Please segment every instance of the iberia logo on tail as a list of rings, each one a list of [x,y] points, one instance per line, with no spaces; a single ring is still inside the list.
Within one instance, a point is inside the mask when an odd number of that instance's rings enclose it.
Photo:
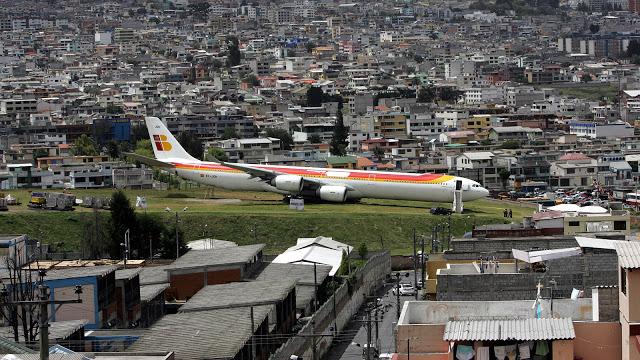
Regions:
[[[167,136],[165,135],[153,135],[154,140],[156,148],[159,151],[169,151],[172,149],[172,145],[167,141]]]

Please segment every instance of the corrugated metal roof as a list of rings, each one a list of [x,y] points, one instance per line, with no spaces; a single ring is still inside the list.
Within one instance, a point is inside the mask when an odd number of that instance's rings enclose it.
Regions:
[[[126,269],[116,270],[115,276],[116,280],[130,280],[132,279],[139,274],[142,270],[142,268],[128,268],[130,269]]]
[[[183,255],[166,268],[167,270],[195,268],[220,265],[239,264],[251,262],[264,248],[265,244],[250,245],[207,250],[192,250]]]
[[[110,265],[103,266],[78,267],[74,268],[66,268],[51,270],[48,271],[46,277],[44,278],[45,282],[55,280],[68,279],[84,277],[98,277],[105,276],[111,273],[116,271],[117,267]]]
[[[197,312],[182,313],[164,316],[150,328],[133,344],[128,348],[126,352],[159,351],[174,351],[176,360],[187,359],[191,360],[204,359],[233,359],[249,340],[252,334],[250,308],[223,309]],[[259,306],[254,308],[254,316],[255,326],[261,324],[271,310],[271,306]]]
[[[289,279],[296,280],[298,285],[314,285],[314,270],[312,266],[301,264],[275,263],[271,263],[265,267],[256,279],[257,280],[274,280]],[[316,267],[316,280],[318,284],[322,284],[332,268],[329,266],[318,264]]]
[[[168,265],[160,266],[144,267],[139,275],[140,277],[139,281],[141,285],[161,284],[169,282],[168,272],[167,274]]]
[[[49,333],[49,338],[52,340],[66,340],[77,331],[83,328],[88,322],[88,320],[70,320],[68,321],[58,321],[50,322]],[[0,336],[7,338],[13,338],[13,329],[10,327],[0,327]],[[22,335],[20,335],[21,342],[23,340]]]
[[[628,269],[633,269],[640,268],[640,242],[632,241],[628,241],[626,242],[619,242],[615,244],[615,248],[617,252],[621,267]]]
[[[140,301],[151,301],[156,297],[163,291],[170,287],[168,283],[163,283],[161,284],[155,284],[140,286]]]
[[[532,318],[530,319],[496,320],[491,319],[481,320],[460,320],[447,322],[444,333],[443,340],[448,341],[471,341],[482,340],[487,341],[510,340],[540,340],[571,339],[575,338],[575,333],[571,318],[548,318],[538,319]]]
[[[286,298],[293,290],[295,286],[295,280],[287,279],[281,279],[279,280],[240,282],[206,286],[199,291],[180,308],[180,312],[185,312],[209,310],[216,309],[274,304]]]

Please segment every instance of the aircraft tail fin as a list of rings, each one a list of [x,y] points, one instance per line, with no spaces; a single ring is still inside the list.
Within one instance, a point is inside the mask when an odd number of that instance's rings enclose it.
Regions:
[[[190,161],[191,162],[200,162],[198,160],[189,154],[169,131],[163,122],[158,117],[146,117],[145,120],[154,152],[156,158],[161,161],[181,159]]]

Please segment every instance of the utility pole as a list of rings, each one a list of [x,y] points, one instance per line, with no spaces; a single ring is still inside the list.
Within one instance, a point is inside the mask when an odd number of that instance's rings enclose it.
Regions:
[[[397,320],[399,320],[400,315],[401,311],[400,306],[400,274],[398,271],[396,274],[396,300],[397,304],[396,309]]]
[[[176,210],[175,215],[175,232],[176,250],[176,261],[179,257],[179,240],[178,223],[179,219],[178,217],[178,213]]]
[[[40,293],[39,312],[39,328],[40,333],[39,342],[40,360],[49,360],[49,338],[48,327],[49,329],[48,320],[48,314],[49,298],[48,287],[41,283],[38,288]]]
[[[250,308],[251,327],[252,331],[251,338],[251,348],[252,360],[256,360],[256,350],[255,337],[254,308],[252,305]]]
[[[450,248],[450,243],[452,239],[451,224],[451,219],[452,221],[451,214],[449,214],[448,221],[448,233],[447,250],[451,249]]]
[[[370,351],[372,338],[371,329],[371,309],[367,308],[367,326],[366,330],[367,332],[367,336],[366,355],[366,360],[371,360]]]
[[[414,282],[416,289],[417,287],[417,264],[416,243],[416,231],[414,227],[413,232],[413,260],[414,278]],[[418,299],[417,289],[415,292],[415,300],[419,300]]]
[[[426,264],[425,260],[426,260],[425,248],[425,244],[424,235],[420,238],[422,239],[421,243],[422,247],[421,264],[421,275],[422,287],[424,290],[426,283],[425,285],[426,279],[425,273],[426,271]]]
[[[379,329],[378,312],[378,308],[376,305],[375,310],[375,318],[374,316],[375,322],[375,339],[376,349],[379,350],[379,345],[378,347],[379,341]]]
[[[313,262],[314,280],[314,297],[313,301],[314,307],[314,315],[317,311],[317,302],[318,304],[317,297],[317,263]],[[315,326],[315,320],[312,320],[312,330],[314,335],[312,337],[312,342],[313,360],[318,360],[317,357],[317,348],[315,332],[316,331]]]

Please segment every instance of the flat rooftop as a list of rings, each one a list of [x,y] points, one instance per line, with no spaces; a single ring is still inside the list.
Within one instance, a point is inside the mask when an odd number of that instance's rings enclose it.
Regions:
[[[404,304],[398,325],[427,324],[445,324],[450,321],[458,320],[515,319],[529,319],[535,317],[535,311],[532,307],[534,300],[516,300],[512,301],[408,301]],[[576,300],[566,299],[553,299],[554,317],[570,318],[575,321],[592,321],[592,298],[580,298]],[[550,301],[545,299],[542,302],[542,318],[551,318],[550,307]]]

